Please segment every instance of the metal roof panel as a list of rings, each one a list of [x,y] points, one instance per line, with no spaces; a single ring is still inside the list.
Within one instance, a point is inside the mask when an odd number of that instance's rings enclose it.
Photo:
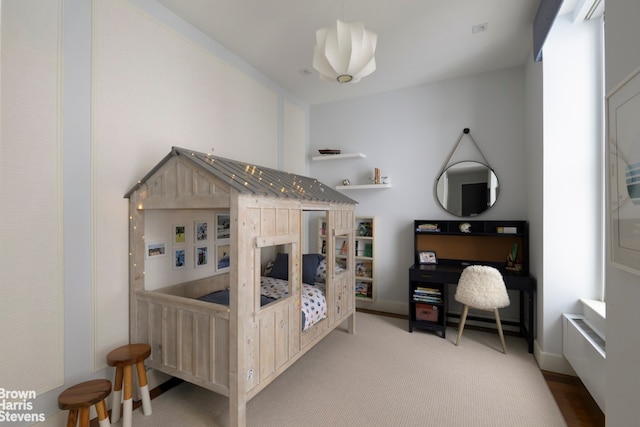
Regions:
[[[128,192],[125,196],[127,198],[145,182],[167,161],[173,156],[182,156],[198,165],[239,192],[264,196],[288,198],[308,201],[329,202],[353,204],[358,202],[315,179],[308,177],[244,162],[234,160],[177,147],[172,147],[172,151]]]

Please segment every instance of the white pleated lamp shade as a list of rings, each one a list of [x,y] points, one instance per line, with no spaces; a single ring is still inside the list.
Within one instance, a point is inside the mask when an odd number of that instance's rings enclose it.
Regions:
[[[374,56],[377,42],[377,34],[365,29],[363,22],[348,23],[338,20],[336,27],[327,27],[316,31],[316,43],[314,50],[313,66],[320,74],[320,79],[344,83],[351,82],[355,83],[377,70]]]

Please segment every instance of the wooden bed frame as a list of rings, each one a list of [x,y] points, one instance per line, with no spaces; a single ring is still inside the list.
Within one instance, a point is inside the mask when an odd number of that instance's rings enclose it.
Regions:
[[[130,342],[148,342],[153,349],[147,363],[150,367],[229,397],[230,426],[246,426],[246,403],[330,332],[347,319],[349,333],[355,333],[354,246],[354,201],[316,180],[174,147],[170,153],[125,196],[130,199]],[[197,209],[212,218],[221,211],[230,214],[230,267],[227,271],[158,289],[145,282],[145,211],[151,210],[171,210],[174,216]],[[327,217],[327,254],[335,253],[335,237],[347,242],[346,269],[338,274],[326,274],[327,318],[303,332],[301,322],[301,279],[304,221],[304,211],[322,211]],[[274,247],[289,254],[289,276],[290,296],[260,307],[261,251]],[[226,306],[197,300],[201,295],[230,288],[230,305]],[[335,257],[328,256],[327,271],[335,271]]]

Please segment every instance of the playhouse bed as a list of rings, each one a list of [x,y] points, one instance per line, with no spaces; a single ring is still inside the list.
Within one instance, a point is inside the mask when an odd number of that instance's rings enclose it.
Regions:
[[[345,321],[349,322],[349,333],[355,330],[354,215],[355,201],[313,179],[173,147],[171,152],[126,195],[130,205],[130,342],[148,342],[153,349],[147,366],[206,388],[229,398],[229,424],[234,427],[246,425],[246,403],[334,329]],[[214,218],[222,212],[229,216],[230,230],[229,243],[230,265],[223,271],[162,287],[149,282],[154,275],[145,272],[145,242],[154,238],[155,230],[168,230],[165,226],[153,227],[154,212],[168,212],[173,223],[195,210],[201,218]],[[334,257],[326,257],[326,279],[321,286],[303,283],[304,270],[303,235],[306,228],[303,212],[315,211],[326,217],[326,234],[347,243],[346,269],[337,269]],[[283,254],[288,261],[286,279],[264,275],[263,254],[270,251]],[[322,297],[327,305],[324,314],[313,311],[301,315],[307,293],[312,293],[313,305]],[[227,292],[228,304],[197,299],[220,291]],[[327,253],[335,253],[335,240],[327,240]],[[165,275],[172,277],[180,272],[169,269]]]

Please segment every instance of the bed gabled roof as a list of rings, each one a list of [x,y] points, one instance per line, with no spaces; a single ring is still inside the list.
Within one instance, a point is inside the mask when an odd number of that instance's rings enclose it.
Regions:
[[[358,202],[313,178],[243,162],[237,161],[173,146],[171,152],[163,159],[130,190],[125,194],[125,198],[129,198],[134,192],[150,178],[170,159],[175,156],[180,156],[184,159],[194,163],[239,192],[264,196],[324,202],[355,204]]]

